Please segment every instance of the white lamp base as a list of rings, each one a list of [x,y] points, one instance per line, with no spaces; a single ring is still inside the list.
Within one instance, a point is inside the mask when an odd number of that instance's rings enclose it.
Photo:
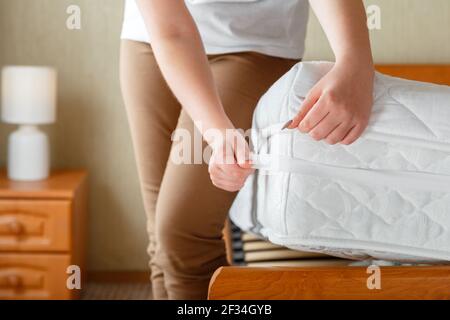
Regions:
[[[49,144],[48,139],[45,133],[39,130],[37,126],[27,125],[21,125],[18,129],[9,136],[8,147],[8,162],[7,166],[9,179],[23,181],[33,181],[46,179],[49,175]]]

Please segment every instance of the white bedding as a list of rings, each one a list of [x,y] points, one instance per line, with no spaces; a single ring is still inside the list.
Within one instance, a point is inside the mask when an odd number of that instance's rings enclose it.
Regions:
[[[331,69],[332,63],[310,62],[296,65],[270,89],[260,101],[254,115],[253,126],[259,133],[252,133],[257,166],[261,168],[248,179],[244,187],[239,193],[230,211],[231,219],[242,229],[260,235],[277,244],[304,251],[324,252],[332,255],[355,259],[372,258],[386,260],[424,262],[450,261],[450,87],[410,81],[377,74],[375,83],[374,106],[369,128],[357,142],[349,146],[338,145],[332,146],[322,142],[318,142],[296,130],[280,130],[284,123],[295,116],[305,96],[315,83]]]

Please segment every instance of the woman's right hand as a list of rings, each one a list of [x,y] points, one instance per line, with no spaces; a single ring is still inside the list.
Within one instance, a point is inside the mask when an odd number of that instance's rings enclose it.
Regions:
[[[222,131],[222,135],[209,145],[212,147],[212,155],[209,162],[209,172],[212,183],[217,187],[226,191],[233,192],[239,191],[243,186],[247,178],[255,171],[252,167],[250,159],[250,149],[247,142],[242,134],[237,130],[233,129]]]

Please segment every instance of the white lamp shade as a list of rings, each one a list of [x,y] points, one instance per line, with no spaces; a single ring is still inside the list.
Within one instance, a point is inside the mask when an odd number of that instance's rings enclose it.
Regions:
[[[2,121],[15,124],[28,124],[33,125],[53,123],[56,117],[57,81],[57,73],[55,69],[47,67],[19,66],[8,66],[3,68],[2,73]]]

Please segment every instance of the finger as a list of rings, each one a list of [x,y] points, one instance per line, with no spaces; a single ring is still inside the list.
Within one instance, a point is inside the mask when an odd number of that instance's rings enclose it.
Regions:
[[[341,143],[345,145],[349,145],[353,143],[360,137],[363,132],[365,128],[365,127],[361,125],[357,125],[342,139]]]
[[[319,99],[320,98],[320,94],[316,94],[315,92],[311,90],[301,105],[299,113],[294,117],[292,123],[287,128],[292,129],[297,128],[300,123],[306,115],[316,103]]]
[[[251,167],[247,168],[243,168],[239,166],[239,165],[235,163],[236,164],[219,164],[221,165],[216,164],[211,166],[210,167],[209,171],[210,175],[215,175],[219,176],[230,177],[230,179],[240,177],[246,177],[251,174],[255,171],[255,169]]]
[[[348,145],[354,142],[359,136],[358,134],[357,136],[357,130],[355,125],[348,133],[340,142],[340,143],[344,145]]]
[[[237,138],[234,148],[235,148],[235,155],[238,166],[245,167],[247,163],[248,165],[250,162],[250,150],[247,141],[243,138]]]
[[[318,125],[329,113],[327,109],[325,104],[319,99],[319,100],[314,106],[308,113],[300,123],[298,127],[300,131],[304,133],[308,133]]]
[[[231,183],[221,180],[212,180],[213,185],[217,187],[226,191],[233,192],[239,191],[243,186],[243,184]]]
[[[240,190],[239,188],[235,187],[231,187],[225,186],[218,184],[212,184],[219,189],[229,192],[236,192]]]
[[[309,134],[314,140],[319,141],[324,139],[342,123],[343,122],[335,117],[334,117],[330,114],[324,118],[320,123],[309,132]]]
[[[214,179],[210,180],[212,181],[214,185],[220,188],[226,188],[230,191],[233,190],[237,190],[241,189],[244,184],[242,183],[235,182],[231,182],[219,179]]]
[[[233,185],[242,184],[246,181],[244,180],[238,179],[234,178],[234,179],[229,177],[225,175],[211,175],[211,180],[214,181],[220,181],[229,185]]]
[[[238,174],[234,173],[232,174],[226,173],[223,171],[218,171],[220,172],[216,172],[210,175],[211,177],[211,179],[223,181],[231,184],[240,183],[244,183],[245,181],[246,176],[242,174]]]
[[[253,162],[250,160],[247,161],[243,163],[238,163],[238,166],[242,169],[249,170],[253,170],[252,165],[253,167]]]
[[[353,128],[352,124],[350,123],[341,123],[338,127],[331,132],[325,139],[328,144],[333,145],[337,144],[337,143],[342,141]]]
[[[243,168],[236,164],[234,165],[226,165],[221,167],[222,173],[224,175],[232,179],[242,179],[244,180],[256,170],[252,168]]]

